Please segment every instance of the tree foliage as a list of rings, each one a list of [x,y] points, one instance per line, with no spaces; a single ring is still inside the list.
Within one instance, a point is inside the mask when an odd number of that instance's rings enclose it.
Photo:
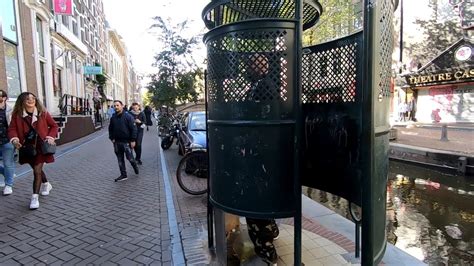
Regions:
[[[421,36],[420,41],[408,47],[411,56],[415,61],[422,65],[426,64],[438,54],[451,46],[455,42],[463,37],[463,33],[460,25],[459,18],[451,6],[444,1],[430,0],[428,7],[431,9],[432,14],[429,19],[425,20],[419,19],[416,20],[416,24],[418,24],[421,30],[420,35]]]
[[[104,74],[106,73],[95,75],[95,80],[93,81],[97,88],[101,96],[101,103],[102,103],[106,102],[107,98],[104,88],[105,88],[107,82],[107,78]],[[98,63],[96,63],[95,66],[102,66]]]
[[[361,23],[362,19],[362,2],[359,0],[354,1],[340,0],[319,0],[323,8],[323,12],[318,23],[312,28],[306,31],[303,37],[303,41],[304,45],[312,45],[324,42],[344,36],[348,35],[360,29],[362,25]]]
[[[198,41],[198,36],[187,38],[183,36],[183,32],[187,27],[187,20],[175,26],[171,26],[170,20],[166,21],[159,17],[154,18],[155,23],[150,28],[157,31],[157,38],[163,45],[163,49],[154,56],[155,61],[153,66],[157,68],[157,72],[151,75],[151,81],[147,87],[151,97],[151,102],[157,107],[163,105],[174,106],[179,102],[183,103],[191,101],[196,102],[199,94],[196,88],[201,86],[197,84],[202,78],[203,71],[198,67],[192,56],[195,47]]]

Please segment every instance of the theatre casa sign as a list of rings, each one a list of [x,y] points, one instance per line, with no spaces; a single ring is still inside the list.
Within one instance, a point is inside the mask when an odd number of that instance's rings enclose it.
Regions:
[[[458,70],[451,72],[445,72],[437,73],[422,75],[409,75],[405,77],[409,85],[416,86],[421,86],[437,84],[448,83],[453,83],[465,81],[470,81],[470,80],[474,81],[474,68],[470,69],[464,69]]]

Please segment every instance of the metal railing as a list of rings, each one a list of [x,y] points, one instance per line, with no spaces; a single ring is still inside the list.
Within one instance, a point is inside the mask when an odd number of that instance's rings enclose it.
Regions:
[[[58,106],[60,110],[61,116],[76,115],[92,115],[92,109],[90,105],[89,100],[75,96],[67,94],[64,94],[61,98],[59,102],[59,106]]]

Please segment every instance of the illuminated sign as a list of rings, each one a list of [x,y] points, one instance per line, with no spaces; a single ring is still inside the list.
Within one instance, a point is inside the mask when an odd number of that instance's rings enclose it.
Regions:
[[[418,86],[430,85],[435,84],[449,82],[458,82],[470,80],[474,80],[474,68],[472,69],[467,69],[450,72],[439,73],[424,75],[417,75],[407,76],[406,78],[409,85]]]

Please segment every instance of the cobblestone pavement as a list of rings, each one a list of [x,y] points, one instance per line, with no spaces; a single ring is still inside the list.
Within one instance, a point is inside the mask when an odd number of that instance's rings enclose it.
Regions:
[[[144,140],[143,165],[138,176],[133,173],[131,167],[127,164],[129,176],[127,181],[116,183],[112,180],[120,174],[112,147],[104,129],[89,137],[88,142],[77,148],[72,144],[59,149],[59,157],[54,164],[47,165],[45,171],[53,186],[51,193],[48,197],[40,197],[40,208],[34,212],[28,209],[31,194],[32,176],[27,167],[20,167],[17,172],[25,174],[19,176],[15,183],[13,196],[0,197],[0,265],[29,264],[104,264],[122,264],[129,265],[142,263],[161,265],[172,265],[172,246],[165,194],[160,167],[158,139],[154,130],[145,133]]]
[[[172,177],[173,189],[178,224],[183,245],[184,254],[188,264],[195,265],[210,264],[212,257],[207,251],[207,195],[196,196],[190,195],[181,190],[175,177],[176,175],[176,171],[179,161],[182,157],[178,155],[178,149],[176,145],[174,145],[168,150],[163,152],[167,162],[170,177]]]

